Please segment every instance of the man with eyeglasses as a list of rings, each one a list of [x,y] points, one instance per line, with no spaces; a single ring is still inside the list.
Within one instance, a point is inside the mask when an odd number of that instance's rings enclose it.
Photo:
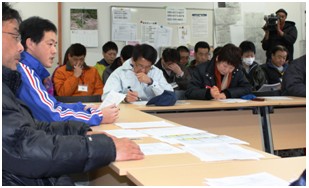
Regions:
[[[17,37],[19,32],[19,26],[21,18],[18,12],[10,7],[8,3],[2,2],[2,107],[2,186],[16,186],[73,185],[72,181],[66,174],[78,173],[87,171],[105,166],[114,161],[135,160],[143,158],[143,154],[138,145],[129,139],[123,138],[110,137],[102,133],[94,132],[85,123],[72,121],[60,122],[45,122],[34,119],[31,112],[27,106],[15,96],[18,89],[23,81],[20,73],[16,69],[20,58],[20,54],[24,49]]]
[[[282,82],[282,78],[284,73],[288,67],[287,58],[288,54],[288,50],[283,46],[279,45],[274,47],[271,53],[271,59],[261,66],[265,73],[266,79],[268,84],[273,84],[280,83]]]
[[[273,30],[269,28],[265,25],[263,29],[265,33],[264,37],[262,41],[262,47],[266,52],[267,61],[269,61],[272,57],[272,50],[275,46],[280,45],[284,46],[288,51],[288,62],[290,62],[293,60],[294,46],[293,46],[296,41],[297,37],[297,29],[295,25],[295,22],[290,21],[286,21],[286,19],[288,14],[284,9],[280,9],[276,11],[276,15],[278,19],[276,27],[277,28]]]
[[[120,92],[121,93],[126,94],[125,102],[132,102],[141,100],[143,101],[147,101],[154,97],[163,94],[164,90],[173,91],[172,85],[168,84],[161,70],[154,66],[157,58],[157,51],[151,46],[147,44],[140,45],[136,45],[133,50],[132,58],[128,59],[122,66],[118,68],[112,73],[104,86],[103,91],[102,100],[104,100],[107,95],[110,91]]]

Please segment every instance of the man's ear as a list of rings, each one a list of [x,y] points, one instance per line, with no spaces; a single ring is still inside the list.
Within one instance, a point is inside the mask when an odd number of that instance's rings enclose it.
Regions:
[[[34,51],[34,47],[36,44],[30,39],[32,38],[27,38],[26,41],[26,46],[28,50],[33,51]]]

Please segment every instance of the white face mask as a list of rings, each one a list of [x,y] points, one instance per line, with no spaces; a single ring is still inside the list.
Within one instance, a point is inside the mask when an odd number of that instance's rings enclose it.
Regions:
[[[244,64],[248,66],[252,65],[255,59],[256,58],[253,57],[249,58],[243,58],[242,60]]]

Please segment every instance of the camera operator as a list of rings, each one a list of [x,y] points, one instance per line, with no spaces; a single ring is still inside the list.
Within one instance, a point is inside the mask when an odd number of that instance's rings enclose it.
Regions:
[[[262,44],[262,48],[266,51],[267,63],[271,58],[271,54],[272,48],[278,45],[282,45],[288,49],[289,58],[288,56],[288,62],[291,62],[293,60],[293,56],[294,48],[293,46],[297,38],[297,30],[295,26],[295,22],[290,21],[286,21],[287,16],[287,12],[283,9],[279,9],[276,13],[276,17],[272,16],[268,16],[268,18],[265,18],[266,22],[266,23],[263,28],[265,32],[264,39],[263,37]],[[277,23],[275,21],[273,25],[273,19],[277,19]]]

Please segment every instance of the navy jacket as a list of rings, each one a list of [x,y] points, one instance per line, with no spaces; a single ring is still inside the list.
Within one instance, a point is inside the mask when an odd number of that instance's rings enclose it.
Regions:
[[[286,71],[283,76],[282,85],[282,95],[296,96],[301,97],[306,97],[306,55],[294,60],[292,63],[290,63]]]
[[[188,85],[188,88],[185,94],[188,99],[208,100],[212,99],[212,97],[210,93],[210,89],[206,89],[205,87],[208,86],[212,86],[216,85],[215,76],[215,63],[213,59],[212,61],[205,63],[199,64],[196,68],[191,76],[192,76],[191,80]],[[232,77],[231,82],[229,88],[226,89],[222,91],[225,94],[227,98],[240,98],[240,97],[251,93],[252,89],[251,90],[251,85],[245,77],[243,72],[239,68],[235,68],[233,72],[232,73]]]

